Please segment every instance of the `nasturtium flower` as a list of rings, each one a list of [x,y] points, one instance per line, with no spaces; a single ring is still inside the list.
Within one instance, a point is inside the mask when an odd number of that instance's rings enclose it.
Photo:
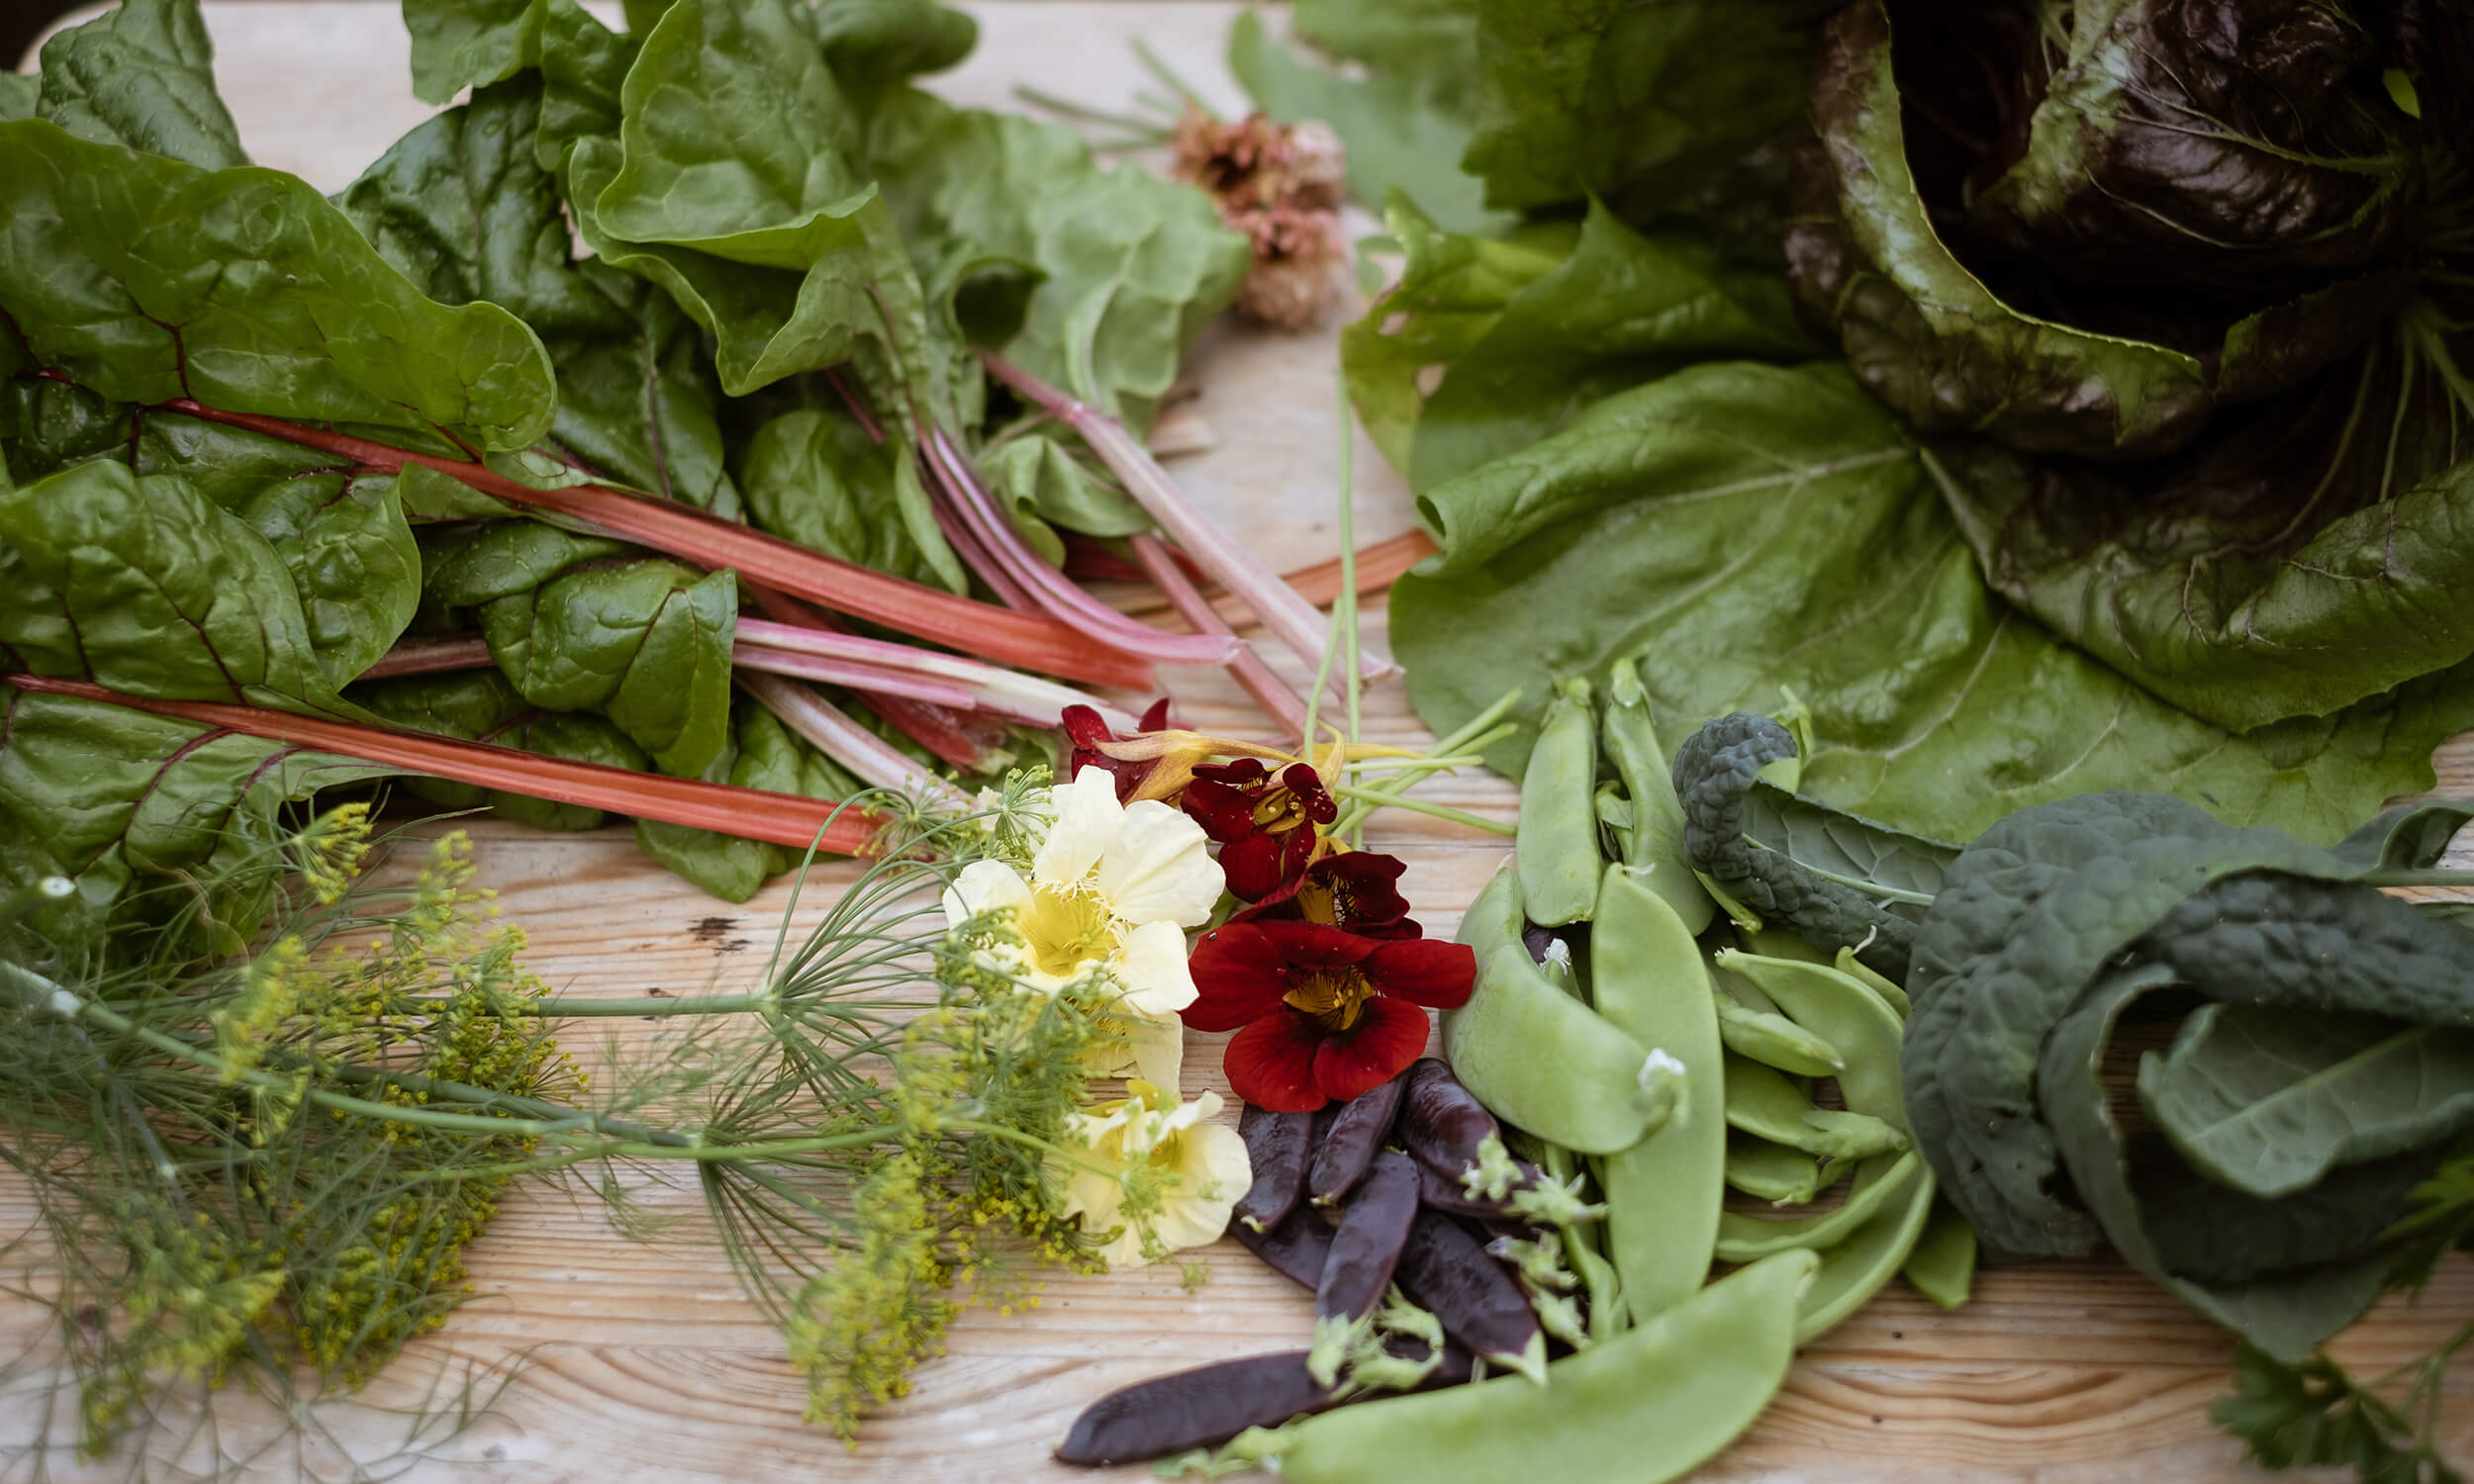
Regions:
[[[1292,886],[1322,847],[1321,829],[1337,820],[1339,806],[1315,769],[1300,761],[1276,771],[1252,757],[1196,767],[1182,795],[1180,804],[1221,848],[1220,861],[1231,893],[1250,903]]]
[[[1378,939],[1313,921],[1262,920],[1226,924],[1203,935],[1190,962],[1198,997],[1182,1012],[1187,1027],[1206,1031],[1237,1030],[1223,1056],[1232,1088],[1249,1103],[1279,1111],[1312,1111],[1328,1101],[1352,1099],[1401,1071],[1423,1051],[1429,1028],[1426,1008],[1454,1009],[1470,998],[1475,968],[1474,952],[1466,946],[1416,938]]]
[[[1109,1237],[1098,1252],[1110,1266],[1140,1266],[1178,1250],[1215,1242],[1225,1232],[1234,1203],[1251,1186],[1252,1172],[1244,1142],[1234,1129],[1210,1122],[1223,1105],[1218,1093],[1206,1092],[1192,1102],[1181,1102],[1176,1093],[1139,1079],[1128,1082],[1129,1097],[1073,1116],[1072,1132],[1084,1146],[1073,1159],[1051,1159],[1050,1167],[1064,1189],[1063,1215],[1080,1218],[1085,1232]]]
[[[1028,874],[1001,858],[973,861],[958,873],[941,900],[949,926],[995,909],[1009,909],[1014,941],[984,951],[991,964],[1028,989],[1052,991],[1101,973],[1121,990],[1111,1015],[1126,1020],[1126,1055],[1144,1072],[1173,1073],[1180,1037],[1171,1018],[1197,993],[1188,966],[1185,930],[1208,921],[1224,881],[1199,826],[1157,800],[1120,804],[1111,776],[1090,767],[1050,792],[1053,815],[1030,855]]]
[[[1395,885],[1406,865],[1399,858],[1379,852],[1341,850],[1326,854],[1312,861],[1297,877],[1233,916],[1232,921],[1300,920],[1332,925],[1363,936],[1379,938],[1415,938],[1423,935],[1419,924],[1407,916],[1408,904]]]

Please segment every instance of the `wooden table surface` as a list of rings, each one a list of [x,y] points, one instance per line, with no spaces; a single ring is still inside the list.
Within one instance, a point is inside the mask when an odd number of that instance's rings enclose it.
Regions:
[[[1094,1277],[1053,1276],[1036,1311],[967,1313],[907,1398],[874,1417],[855,1452],[800,1421],[804,1393],[777,1337],[738,1295],[706,1233],[694,1188],[647,1187],[644,1207],[678,1219],[649,1243],[619,1237],[594,1198],[537,1186],[516,1192],[469,1253],[474,1299],[358,1399],[327,1410],[334,1435],[364,1454],[385,1454],[404,1430],[398,1407],[460,1366],[514,1370],[485,1420],[411,1459],[407,1478],[1042,1481],[1093,1477],[1046,1456],[1080,1407],[1106,1390],[1168,1369],[1303,1344],[1310,1300],[1228,1241],[1198,1252],[1209,1281],[1189,1290],[1176,1264]],[[1969,1307],[1945,1314],[1899,1284],[1804,1352],[1763,1420],[1698,1477],[1713,1480],[2261,1480],[2204,1415],[2228,1384],[2232,1341],[2129,1271],[2111,1263],[2051,1263],[1985,1273]],[[790,893],[786,881],[739,907],[707,897],[641,857],[624,830],[554,836],[487,821],[476,827],[483,878],[531,937],[530,963],[562,991],[643,996],[752,987]],[[406,42],[394,6],[357,0],[208,0],[221,82],[253,156],[333,191],[425,114],[405,84]],[[1184,485],[1283,569],[1329,557],[1337,445],[1333,324],[1300,336],[1215,326],[1189,365],[1202,393],[1188,415],[1217,445],[1175,462]],[[1140,35],[1228,113],[1243,103],[1218,60],[1231,3],[977,4],[984,40],[972,60],[934,85],[955,101],[1005,108],[1018,80],[1108,107],[1127,102],[1142,83],[1128,44]],[[1395,811],[1379,818],[1369,842],[1409,862],[1404,887],[1430,931],[1446,933],[1505,850],[1500,839]],[[2335,1347],[2347,1365],[2382,1370],[2427,1348],[2474,1312],[2474,1260],[2446,1264],[2419,1307],[2387,1302]],[[32,1476],[46,1373],[38,1357],[0,1386],[0,1477]],[[1361,541],[1413,525],[1408,492],[1360,436],[1356,458]],[[1173,691],[1193,724],[1247,734],[1261,719],[1218,672],[1168,671]],[[1515,793],[1502,779],[1468,775],[1427,785],[1426,796],[1509,820]],[[2474,1462],[2474,1366],[2461,1366],[2444,1408],[2449,1455]],[[1393,689],[1369,698],[1371,739],[1417,746],[1432,740]],[[0,1357],[40,1345],[45,1316],[31,1304],[0,1296]],[[1189,1039],[1186,1091],[1225,1090],[1216,1035]],[[336,1475],[333,1458],[270,1453],[261,1476]],[[2474,791],[2474,745],[2444,750],[2442,785]],[[82,1468],[58,1453],[43,1461],[56,1479],[121,1477],[128,1459]],[[809,921],[848,868],[820,867],[798,919]],[[0,1181],[0,1233],[31,1214],[22,1188]],[[607,1021],[569,1038],[588,1063],[606,1052]],[[625,1021],[608,1046],[623,1058],[655,1028]],[[13,1253],[7,1280],[41,1281],[39,1252]],[[1302,670],[1272,646],[1271,663],[1302,685]],[[253,1437],[247,1408],[234,1408],[235,1439]]]

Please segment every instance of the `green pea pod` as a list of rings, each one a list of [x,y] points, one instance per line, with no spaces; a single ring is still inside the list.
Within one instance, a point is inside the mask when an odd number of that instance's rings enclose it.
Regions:
[[[1773,1014],[1778,1013],[1776,1004],[1753,982],[1738,974],[1718,968],[1713,964],[1711,968],[1711,979],[1720,991],[1747,1008]]]
[[[1921,1155],[1912,1150],[1899,1155],[1875,1157],[1859,1164],[1844,1204],[1830,1211],[1791,1219],[1766,1219],[1731,1211],[1723,1215],[1715,1253],[1722,1262],[1747,1262],[1796,1248],[1818,1251],[1831,1247],[1871,1219],[1887,1202],[1902,1195],[1923,1165]]]
[[[1519,878],[1508,862],[1483,886],[1462,918],[1455,941],[1470,948],[1480,964],[1500,947],[1521,943],[1525,919]]]
[[[1673,787],[1670,763],[1656,733],[1644,690],[1631,659],[1618,660],[1611,669],[1606,705],[1600,720],[1600,742],[1630,803],[1629,831],[1625,841],[1624,863],[1646,873],[1653,890],[1665,898],[1695,937],[1706,929],[1718,910],[1682,853],[1684,815]]]
[[[1565,681],[1547,708],[1521,784],[1515,857],[1528,920],[1549,927],[1590,920],[1595,908],[1601,860],[1594,803],[1596,763],[1595,731],[1585,681]]]
[[[1865,1303],[1900,1270],[1920,1239],[1934,1204],[1935,1180],[1930,1168],[1921,1170],[1906,1193],[1821,1254],[1823,1262],[1812,1286],[1805,1294],[1797,1323],[1796,1343],[1800,1345],[1830,1330]]]
[[[1833,968],[1722,950],[1716,957],[1718,964],[1759,983],[1787,1017],[1830,1042],[1847,1061],[1836,1076],[1848,1109],[1884,1120],[1903,1134],[1907,1131],[1900,1057],[1905,1027],[1897,1014],[1872,990]]]
[[[1903,1019],[1911,1012],[1912,1004],[1909,995],[1901,985],[1861,963],[1851,946],[1839,949],[1834,961],[1834,967],[1870,989]]]
[[[1977,1255],[1977,1242],[1973,1228],[1955,1208],[1945,1202],[1937,1205],[1922,1236],[1901,1270],[1911,1284],[1944,1309],[1956,1309],[1968,1301]]]
[[[1723,1202],[1727,1127],[1722,1045],[1706,963],[1694,939],[1670,905],[1627,867],[1610,866],[1598,893],[1603,912],[1591,930],[1591,988],[1599,1014],[1647,1048],[1665,1053],[1683,1066],[1682,1104],[1667,1128],[1658,1136],[1607,1158],[1604,1164],[1605,1242],[1634,1321],[1641,1325],[1693,1295],[1706,1279]]]
[[[1834,1076],[1846,1063],[1830,1043],[1780,1014],[1747,1008],[1722,993],[1716,1002],[1721,1035],[1728,1050],[1786,1072],[1810,1076]]]
[[[1812,1157],[1797,1150],[1739,1134],[1729,1139],[1725,1170],[1725,1183],[1742,1192],[1778,1205],[1810,1203],[1823,1187],[1821,1166]]]
[[[1782,1074],[1758,1063],[1730,1054],[1724,1058],[1723,1115],[1726,1123],[1745,1132],[1824,1158],[1859,1159],[1906,1149],[1906,1134],[1883,1118],[1856,1112],[1820,1109]]]
[[[1791,928],[1765,926],[1748,935],[1746,951],[1754,955],[1827,966],[1831,961],[1829,952],[1814,946]]]
[[[1443,1048],[1457,1077],[1487,1109],[1539,1138],[1577,1152],[1605,1154],[1629,1148],[1665,1124],[1676,1107],[1675,1073],[1680,1070],[1673,1058],[1647,1049],[1542,974],[1525,947],[1515,943],[1482,960],[1469,1001],[1442,1016]]]
[[[1271,1432],[1240,1435],[1230,1453],[1271,1462],[1288,1484],[1364,1484],[1408,1478],[1423,1484],[1496,1484],[1549,1471],[1562,1478],[1655,1484],[1680,1477],[1725,1447],[1766,1409],[1790,1364],[1800,1296],[1820,1264],[1812,1253],[1788,1252],[1745,1268],[1704,1288],[1638,1329],[1553,1362],[1544,1388],[1517,1376],[1341,1407]]]

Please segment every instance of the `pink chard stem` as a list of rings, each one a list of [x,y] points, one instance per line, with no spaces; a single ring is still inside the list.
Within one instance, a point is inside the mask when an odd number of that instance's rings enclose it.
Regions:
[[[1132,549],[1143,570],[1187,621],[1202,631],[1231,634],[1230,628],[1180,568],[1169,548],[1154,535],[1140,532],[1131,538]],[[1272,671],[1250,644],[1227,667],[1240,684],[1285,733],[1303,737],[1305,710],[1302,699]]]
[[[771,674],[741,671],[735,681],[786,725],[864,783],[908,792],[938,805],[960,806],[966,802],[959,791],[901,753],[800,682]]]
[[[1232,594],[1249,606],[1269,630],[1308,665],[1319,665],[1328,636],[1328,620],[1253,555],[1194,509],[1144,446],[1115,419],[984,349],[978,353],[991,374],[1076,429],[1161,528]],[[1360,655],[1361,677],[1369,683],[1395,676],[1399,670],[1385,657],[1371,651]]]

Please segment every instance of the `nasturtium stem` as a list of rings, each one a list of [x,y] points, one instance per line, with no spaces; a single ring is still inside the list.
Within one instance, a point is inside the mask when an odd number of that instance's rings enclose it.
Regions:
[[[1515,833],[1515,825],[1449,806],[1430,802],[1387,790],[1341,784],[1330,790],[1343,798],[1409,810],[1483,831],[1508,837]]]

